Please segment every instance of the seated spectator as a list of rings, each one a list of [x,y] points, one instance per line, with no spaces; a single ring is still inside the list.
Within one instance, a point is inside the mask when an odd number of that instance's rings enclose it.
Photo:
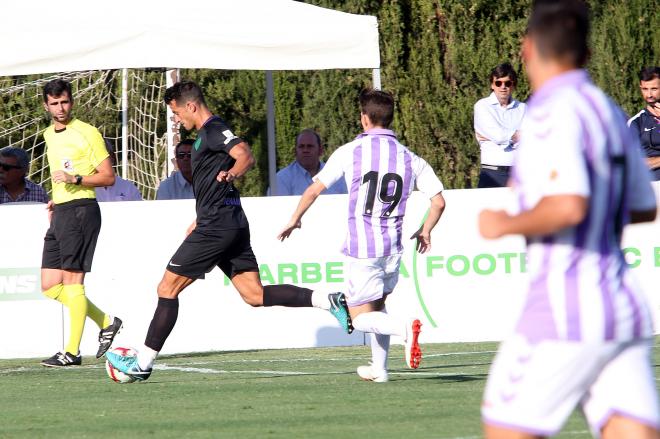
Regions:
[[[29,167],[29,159],[26,152],[22,149],[13,147],[0,148],[0,204],[9,203],[27,202],[36,203],[48,203],[49,198],[45,190],[39,185],[25,178]]]
[[[632,131],[639,139],[649,167],[653,175],[653,180],[660,181],[660,131],[658,127],[660,123],[660,67],[656,66],[643,69],[640,73],[640,91],[646,103],[646,107],[628,121],[628,125]]]
[[[194,199],[192,183],[192,172],[191,159],[193,140],[189,139],[184,139],[175,147],[175,163],[178,170],[174,172],[167,178],[162,181],[157,189],[156,200],[186,199]]]
[[[305,129],[298,134],[296,141],[296,147],[295,152],[296,160],[292,163],[278,172],[276,176],[276,194],[271,194],[270,187],[267,195],[301,195],[313,182],[313,177],[323,168],[324,164],[320,159],[323,153],[323,148],[320,137],[313,129]],[[344,180],[340,179],[337,183],[326,189],[322,194],[347,194],[347,189]]]
[[[481,154],[481,168],[478,185],[479,188],[500,187],[506,186],[509,178],[510,169],[513,163],[513,152],[516,148],[519,141],[519,131],[527,106],[511,97],[517,83],[517,76],[515,71],[509,63],[504,63],[495,67],[490,73],[490,87],[492,92],[489,96],[478,101],[474,106],[474,123],[475,135],[480,146]]]
[[[141,194],[135,184],[116,175],[114,184],[112,186],[102,187],[96,187],[95,190],[97,201],[101,202],[118,201],[140,201],[143,199]],[[106,148],[109,154],[113,169],[116,165],[116,159],[114,149],[111,143],[106,139],[104,139]]]

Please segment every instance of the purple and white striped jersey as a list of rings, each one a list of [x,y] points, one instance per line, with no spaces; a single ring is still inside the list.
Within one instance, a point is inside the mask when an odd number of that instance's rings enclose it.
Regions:
[[[627,128],[624,114],[604,93],[593,84],[585,70],[572,70],[549,81],[532,96],[522,128],[521,144],[515,160],[513,178],[521,210],[531,210],[543,197],[555,195],[580,195],[588,198],[588,213],[582,223],[550,235],[528,239],[527,253],[530,284],[526,303],[517,330],[531,340],[554,339],[577,341],[629,340],[653,336],[651,314],[645,299],[628,270],[620,246],[623,227],[628,223],[630,211],[654,210],[656,203],[648,169],[641,156],[640,147]]]
[[[386,256],[402,252],[402,225],[408,199],[415,186],[430,198],[441,192],[444,188],[428,163],[400,144],[392,131],[384,129],[372,129],[360,135],[353,141],[340,147],[331,155],[323,169],[314,177],[327,188],[343,177],[349,192],[348,219],[348,232],[343,251],[346,255],[357,258],[370,258]]]

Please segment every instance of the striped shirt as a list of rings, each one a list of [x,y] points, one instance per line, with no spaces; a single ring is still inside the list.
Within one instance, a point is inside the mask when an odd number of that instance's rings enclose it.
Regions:
[[[24,177],[25,187],[24,192],[13,199],[3,186],[0,184],[0,204],[24,202],[29,203],[48,203],[49,198],[45,190],[39,185],[25,178]]]
[[[370,258],[386,256],[402,252],[402,225],[408,199],[416,184],[418,189],[430,198],[443,191],[443,186],[430,166],[422,159],[400,144],[392,131],[384,129],[372,129],[358,136],[354,141],[340,147],[331,155],[324,168],[314,177],[328,188],[343,177],[349,190],[348,203],[348,232],[343,251],[346,255],[357,258]]]
[[[624,114],[606,95],[593,84],[584,70],[574,70],[553,78],[533,95],[523,124],[521,144],[514,165],[513,180],[521,210],[531,210],[543,197],[555,195],[578,195],[588,198],[588,213],[581,223],[550,235],[528,238],[528,269],[530,282],[527,299],[517,330],[533,342],[545,339],[557,339],[575,341],[629,340],[653,336],[650,309],[627,268],[620,246],[623,227],[628,223],[630,211],[655,210],[656,203],[647,168],[642,158],[639,145],[627,128]]]

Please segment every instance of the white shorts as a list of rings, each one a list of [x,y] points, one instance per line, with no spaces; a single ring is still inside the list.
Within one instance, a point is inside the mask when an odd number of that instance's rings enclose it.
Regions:
[[[660,411],[651,362],[652,341],[579,343],[557,340],[548,340],[532,345],[523,336],[517,335],[502,344],[490,371],[482,407],[482,416],[485,423],[543,436],[551,436],[557,433],[579,403],[594,435],[598,438],[602,428],[612,414],[619,414],[655,428],[660,428]]]
[[[349,283],[346,298],[349,307],[357,306],[380,299],[386,294],[391,293],[398,282],[401,254],[393,254],[395,255],[373,258],[347,258],[348,266],[348,275]]]

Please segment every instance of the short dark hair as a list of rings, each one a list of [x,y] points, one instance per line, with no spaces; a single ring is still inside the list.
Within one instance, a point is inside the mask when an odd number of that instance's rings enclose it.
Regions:
[[[514,85],[517,84],[517,74],[514,68],[508,61],[504,63],[500,64],[493,68],[490,73],[489,79],[489,83],[492,83],[495,79],[499,78],[508,77],[510,78]]]
[[[589,54],[588,43],[588,37],[590,28],[588,7],[583,0],[534,0],[532,11],[527,25],[526,34],[532,37],[542,57],[555,59],[566,62],[575,67],[581,67],[586,63]]]
[[[177,153],[179,149],[180,146],[184,145],[188,145],[192,146],[194,144],[194,140],[192,139],[183,139],[176,145],[175,149],[175,153]]]
[[[192,102],[198,103],[206,105],[203,93],[200,87],[195,83],[191,81],[180,81],[166,89],[164,97],[165,104],[170,104],[173,100],[178,104],[176,105]]]
[[[296,137],[296,146],[298,145],[298,141],[301,135],[305,134],[306,133],[310,133],[314,135],[317,141],[317,145],[322,148],[322,144],[320,136],[316,131],[310,128],[306,128],[299,132],[299,133]]]
[[[71,101],[73,101],[72,89],[71,84],[67,81],[60,79],[56,79],[50,81],[44,85],[43,92],[43,99],[44,103],[48,103],[48,96],[58,97],[63,95],[66,91]]]
[[[29,158],[25,150],[15,147],[8,146],[0,149],[0,157],[12,157],[16,159],[17,165],[21,167],[23,171],[27,171],[29,167]]]
[[[359,99],[360,107],[362,113],[367,115],[372,124],[386,128],[388,128],[392,122],[394,114],[394,99],[391,93],[381,90],[365,89],[360,92]]]
[[[639,74],[640,81],[645,81],[643,82],[654,80],[652,79],[660,78],[660,67],[656,66],[652,67],[647,67],[642,69]]]

